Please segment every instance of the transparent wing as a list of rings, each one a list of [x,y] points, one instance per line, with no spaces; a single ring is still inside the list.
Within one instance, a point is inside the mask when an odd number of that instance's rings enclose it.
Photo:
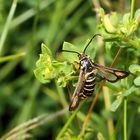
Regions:
[[[97,74],[98,74],[104,79],[105,79],[110,82],[115,82],[119,80],[128,76],[130,74],[128,72],[118,69],[106,67],[93,62],[93,64],[98,71]]]

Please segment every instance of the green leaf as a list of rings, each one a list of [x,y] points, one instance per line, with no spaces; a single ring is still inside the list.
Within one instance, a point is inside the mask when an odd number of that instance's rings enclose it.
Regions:
[[[135,19],[138,21],[140,21],[140,7],[135,13]]]
[[[46,54],[40,54],[40,58],[39,59],[36,63],[36,67],[37,67],[34,71],[34,73],[37,79],[42,83],[46,83],[50,81],[50,79],[54,78],[56,75],[55,69],[54,69],[52,65],[52,61],[50,56]]]
[[[134,81],[134,83],[136,86],[140,86],[140,76],[138,76]]]
[[[116,33],[117,31],[117,30],[112,24],[110,20],[110,19],[109,15],[105,15],[103,21],[104,26],[107,32],[112,33]]]
[[[125,96],[129,96],[131,94],[136,90],[137,90],[137,87],[133,85],[134,86],[131,86],[128,90],[127,89],[123,95]]]
[[[64,42],[63,45],[63,50],[78,51],[77,50],[76,46],[75,46],[72,44],[68,42]]]
[[[114,112],[116,111],[122,102],[123,100],[123,96],[119,96],[112,104],[110,110]]]
[[[133,64],[129,66],[129,71],[134,74],[140,73],[140,65],[136,64]]]
[[[57,73],[54,67],[53,66],[52,62],[53,62],[52,54],[50,50],[46,45],[42,43],[41,46],[41,52],[43,53],[41,53],[39,58],[37,62],[36,63],[36,70],[35,68],[34,73],[37,79],[42,83],[46,83],[50,82],[50,80],[56,77]]]
[[[77,60],[78,60],[77,54],[69,52],[63,52],[64,60],[65,60],[72,63]],[[63,44],[63,50],[75,51],[79,52],[78,49],[79,48],[77,48],[73,45],[71,43],[65,42]]]
[[[104,9],[102,8],[100,8],[100,12],[99,10],[100,14],[101,15],[99,16],[104,17],[105,13]]]
[[[44,78],[44,74],[41,72],[45,69],[37,68],[39,69],[35,69],[34,72],[36,78],[42,83],[49,83],[51,81],[49,80]]]
[[[123,17],[123,21],[122,19],[124,26],[128,27],[127,26],[129,25],[130,21],[130,13],[125,14]]]
[[[120,20],[120,14],[116,12],[113,12],[110,17],[110,20],[113,26],[116,27],[117,27]]]
[[[127,35],[133,34],[138,28],[139,22],[137,20],[133,20],[128,28],[128,32]],[[139,48],[139,45],[138,46]]]
[[[48,48],[45,44],[42,43],[41,46],[41,50],[42,54],[47,54],[52,57],[52,54],[50,48],[49,50],[49,46]]]
[[[63,77],[61,76],[62,77],[58,78],[57,82],[59,86],[64,87],[66,87],[67,82],[64,76]]]
[[[67,63],[68,62],[63,62],[53,61],[52,64],[55,69],[57,69],[57,72],[62,72],[66,75],[70,73],[73,69],[73,66]]]
[[[54,60],[54,57],[53,59],[52,54],[50,50],[46,45],[42,44],[41,47],[42,53],[41,53],[39,58],[37,62],[36,63],[36,70],[35,68],[34,73],[37,79],[42,83],[47,83],[51,81],[52,79],[56,78],[58,83],[62,86],[66,86],[66,83],[68,79],[65,77],[69,77],[67,76],[68,74],[70,78],[70,75],[73,70],[73,66],[69,64],[66,62],[61,62]]]

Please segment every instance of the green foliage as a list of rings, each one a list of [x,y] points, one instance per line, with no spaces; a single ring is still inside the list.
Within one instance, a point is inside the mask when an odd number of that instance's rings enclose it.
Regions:
[[[140,86],[140,65],[135,64],[131,64],[133,65],[130,65],[129,69],[132,74],[136,75],[136,78],[134,79],[134,83],[136,86]]]
[[[133,19],[130,19],[130,13],[129,13],[122,15],[119,14],[115,12],[110,14],[111,15],[105,15],[105,13],[103,9],[100,9],[101,23],[99,26],[99,28],[104,35],[105,33],[106,39],[104,40],[109,41],[109,40],[113,41],[117,41],[118,44],[119,42],[120,47],[126,47],[131,46],[137,48],[139,48],[140,46],[140,38],[135,35],[134,33],[138,30],[139,26],[140,18],[139,19],[140,11],[139,9],[138,9],[135,14]]]
[[[135,56],[138,51],[139,54],[140,50],[140,38],[136,36],[136,34],[138,31],[140,20],[139,15],[140,17],[140,11],[139,9],[136,11],[133,19],[129,18],[131,17],[130,13],[128,13],[123,15],[117,14],[119,13],[114,12],[109,15],[106,15],[103,9],[100,9],[101,20],[101,24],[99,25],[99,29],[102,33],[106,37],[105,40],[107,43],[107,48],[111,49],[112,48],[116,46],[122,47],[123,48],[127,48],[126,52],[127,51],[131,53],[132,49]],[[134,90],[137,94],[139,87],[136,86],[139,86],[139,72],[140,68],[138,64],[130,64],[128,67],[129,67],[129,71],[133,74],[134,74],[132,79],[132,77],[130,78],[129,76],[129,81],[132,81],[126,84],[123,84],[124,87],[125,85],[125,89],[120,91],[119,92],[118,96],[114,102],[112,104],[111,109],[112,111],[116,111],[123,101],[123,99],[130,95],[130,94],[134,93]],[[138,55],[138,57],[134,57],[133,60],[130,60],[131,62],[135,61],[135,63],[139,63],[139,58],[140,55]],[[129,61],[130,58],[126,58],[129,59],[125,62]],[[131,46],[131,50],[130,48]]]
[[[40,54],[40,57],[36,64],[37,69],[34,71],[35,75],[40,82],[45,83],[49,82],[50,80],[56,77],[56,72],[53,65],[54,61],[52,60],[53,58],[52,59],[52,54],[49,49],[50,48],[47,48],[43,43],[41,47],[42,54]]]
[[[135,77],[134,83],[136,86],[140,86],[140,77],[139,75],[136,79]]]
[[[72,63],[77,60],[77,56],[75,55],[70,54],[72,53],[64,52],[64,60],[68,61],[68,62]],[[68,43],[69,42],[64,42],[63,46],[63,50],[67,50],[80,52],[79,51],[79,49],[72,44]]]
[[[138,75],[140,74],[140,65],[136,64],[132,64],[131,66],[130,64],[129,71],[132,73]]]
[[[66,82],[68,81],[70,77],[70,73],[72,72],[72,66],[66,62],[62,62],[56,61],[53,57],[51,52],[49,48],[43,44],[42,44],[41,48],[42,54],[41,52],[40,57],[36,64],[36,68],[37,67],[34,71],[36,78],[42,83],[49,83],[52,79],[56,79],[58,84],[61,86],[65,87],[66,86]]]

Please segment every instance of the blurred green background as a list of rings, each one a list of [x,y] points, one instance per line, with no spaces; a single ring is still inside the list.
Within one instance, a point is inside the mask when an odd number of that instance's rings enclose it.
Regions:
[[[112,1],[108,0],[104,1],[92,0],[12,0],[0,0],[0,33],[1,37],[0,42],[0,98],[0,136],[3,136],[16,126],[43,114],[50,116],[41,126],[37,122],[38,127],[32,128],[29,130],[31,135],[25,135],[25,131],[24,134],[25,138],[41,140],[48,140],[55,139],[57,135],[62,128],[66,121],[71,115],[66,108],[69,103],[69,95],[74,89],[74,87],[70,86],[70,91],[65,88],[59,87],[55,80],[51,80],[49,84],[42,84],[35,78],[34,73],[35,66],[41,52],[41,44],[43,43],[47,45],[52,52],[54,58],[57,59],[62,60],[62,56],[60,54],[62,47],[64,41],[70,42],[78,46],[83,46],[87,39],[91,38],[93,34],[98,33],[98,29],[97,27],[99,23],[98,11],[101,6],[107,14],[113,11],[123,15],[125,13],[130,12],[131,1],[127,0],[118,0]],[[92,124],[93,130],[87,129],[87,132],[93,132],[89,137],[80,139],[97,139],[101,140],[105,139],[109,139],[109,134],[106,122],[109,114],[109,118],[112,118],[114,122],[116,135],[116,140],[123,140],[123,135],[122,131],[123,129],[121,120],[123,115],[121,109],[115,113],[105,112],[103,97],[100,93],[99,101],[95,108],[95,112],[90,122]],[[138,96],[133,96],[131,103],[128,109],[129,111],[128,116],[129,120],[128,127],[128,139],[132,140],[133,139],[137,140],[140,139],[140,118],[138,112],[140,112],[140,102]],[[80,128],[76,128],[75,125],[79,123],[79,117],[82,121],[86,114],[91,102],[87,102],[88,106],[84,104],[83,111],[79,113],[76,119],[72,122],[70,127],[65,134],[66,137],[61,139],[77,139],[76,134],[78,135]],[[118,49],[114,48],[110,53],[106,49],[108,57],[102,52],[105,57],[105,60],[109,67]],[[122,56],[119,60],[119,64],[115,64],[124,70],[124,67],[120,65],[129,53],[123,52]],[[140,2],[137,0],[135,4],[135,10],[140,7]],[[133,52],[129,56],[129,60],[132,57],[140,57]],[[21,139],[17,135],[15,139]],[[93,58],[95,57],[95,53],[93,51]],[[134,60],[132,61],[138,63],[138,60]],[[18,135],[18,131],[13,132]],[[128,61],[127,66],[131,64]],[[97,132],[101,132],[96,136]],[[95,40],[94,44],[96,44]]]

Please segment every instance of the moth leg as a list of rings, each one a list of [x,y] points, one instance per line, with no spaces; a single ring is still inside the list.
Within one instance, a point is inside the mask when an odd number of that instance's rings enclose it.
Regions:
[[[81,69],[80,68],[80,63],[78,61],[74,61],[73,66],[74,64],[74,69],[77,70]]]

